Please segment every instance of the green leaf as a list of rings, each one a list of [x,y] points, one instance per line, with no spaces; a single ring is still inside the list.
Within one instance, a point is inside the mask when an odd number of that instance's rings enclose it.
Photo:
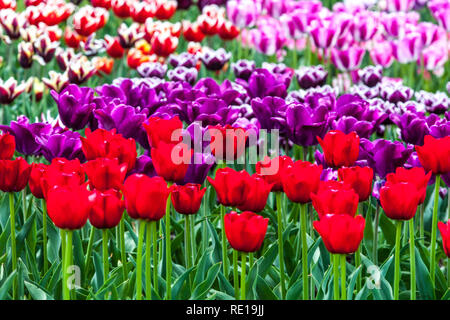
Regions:
[[[389,245],[394,246],[395,242],[395,233],[396,231],[395,226],[390,219],[387,218],[385,214],[380,214],[379,219],[379,225],[383,233],[384,237],[388,243]]]
[[[31,296],[34,300],[54,300],[52,296],[49,294],[43,289],[36,284],[30,281],[25,281],[24,284]]]
[[[196,287],[195,288],[191,297],[191,299],[196,300],[200,300],[205,298],[214,282],[220,270],[220,268],[222,264],[218,263],[214,265],[209,269],[205,280]]]
[[[177,279],[174,283],[172,287],[172,297],[177,300],[178,299],[186,299],[186,297],[180,297],[179,295],[183,286],[185,283],[189,278],[190,273],[194,270],[194,267],[191,267],[191,268],[187,270],[179,277]]]
[[[17,271],[13,271],[5,280],[2,284],[0,288],[0,300],[5,300],[6,296],[7,296],[10,289],[13,283],[13,282],[17,275]]]
[[[256,282],[256,290],[258,297],[258,299],[263,300],[278,300],[278,298],[272,291],[267,283],[262,277],[258,276]]]
[[[350,275],[350,280],[348,284],[347,291],[347,298],[348,300],[352,300],[353,298],[353,293],[356,282],[359,274],[361,273],[362,269],[362,265],[359,265]]]
[[[417,290],[421,298],[425,300],[431,300],[435,299],[433,287],[428,269],[424,263],[417,248],[415,249],[416,273],[416,278]]]
[[[277,259],[278,255],[278,245],[279,244],[275,243],[270,246],[269,247],[264,254],[258,261],[258,275],[262,277],[265,277],[270,267],[273,266],[275,259]]]

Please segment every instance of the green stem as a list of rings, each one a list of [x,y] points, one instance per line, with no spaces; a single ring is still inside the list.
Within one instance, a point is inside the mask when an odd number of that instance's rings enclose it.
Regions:
[[[423,244],[425,242],[424,229],[424,217],[425,205],[423,202],[420,206],[420,237]]]
[[[138,242],[137,253],[137,260],[136,273],[137,271],[136,278],[136,300],[142,300],[142,258],[143,244],[145,228],[145,221],[140,219],[139,224]]]
[[[89,269],[92,255],[93,243],[96,229],[92,226],[91,227],[90,235],[89,239],[86,253],[85,262],[85,278],[86,284],[89,279],[88,275],[89,273]]]
[[[108,230],[106,229],[102,229],[102,251],[103,265],[103,269],[104,283],[106,283],[108,277],[109,271],[109,264],[108,257],[109,259],[108,250]]]
[[[169,194],[166,205],[165,223],[166,231],[165,229],[166,257],[166,300],[171,300],[171,287],[172,267],[171,244],[171,213],[170,215],[171,207],[171,195]]]
[[[233,281],[235,292],[235,296],[236,300],[239,299],[239,285],[238,278],[239,280],[238,271],[238,252],[237,250],[233,250]]]
[[[359,245],[358,248],[355,254],[355,268],[358,268],[361,264],[361,250]],[[357,281],[356,286],[358,293],[361,289],[361,285],[362,287],[361,280],[361,272],[360,272],[357,278]]]
[[[332,256],[333,264],[333,274],[334,274],[333,278],[333,282],[334,294],[333,296],[334,300],[338,300],[340,299],[339,292],[339,255],[337,254],[329,254]]]
[[[66,279],[66,253],[66,241],[67,237],[66,234],[66,230],[62,229],[60,229],[61,245],[61,254],[62,266],[61,270],[62,274],[62,286],[63,300],[65,295]]]
[[[44,199],[41,201],[43,217],[42,215],[43,231],[43,264],[44,274],[47,272],[48,268],[47,248],[47,212],[46,203]]]
[[[64,271],[63,296],[64,300],[70,300],[70,290],[68,286],[68,278],[69,272],[68,274],[68,269],[70,265],[72,254],[72,240],[73,230],[68,230],[65,232],[67,237],[66,241],[65,250],[65,263],[66,263]]]
[[[152,226],[152,239],[153,245],[152,243],[153,255],[152,259],[153,261],[153,275],[154,289],[157,293],[158,291],[158,269],[157,240],[157,221],[153,221],[151,222]]]
[[[127,260],[125,244],[125,225],[124,218],[125,220],[125,215],[123,215],[120,221],[119,226],[120,241],[121,253],[122,266],[123,276],[123,281],[127,280],[128,275],[127,264]]]
[[[254,253],[252,252],[250,253],[249,254],[249,264],[250,268],[249,266],[250,269],[252,265],[253,265],[254,261]]]
[[[410,244],[410,272],[411,276],[410,277],[411,285],[410,283],[411,289],[411,300],[416,300],[416,273],[415,252],[415,238],[414,219],[409,220]]]
[[[394,285],[394,300],[398,300],[399,298],[399,294],[400,274],[400,250],[401,244],[400,244],[402,228],[402,222],[400,221],[396,221],[396,231],[395,252],[395,264]]]
[[[431,248],[431,253],[430,272],[433,288],[435,288],[435,280],[436,258],[436,239],[437,231],[438,209],[439,192],[440,180],[440,175],[438,174],[437,173],[436,178],[434,194],[434,204],[432,221]]]
[[[9,193],[10,216],[11,240],[12,262],[12,272],[16,271],[17,269],[17,260],[16,245],[15,224],[15,214],[14,197],[14,193]],[[17,299],[17,283],[16,278],[18,277],[15,277],[13,281],[13,299]]]
[[[145,291],[146,295],[146,300],[151,300],[151,250],[150,248],[152,240],[151,223],[152,222],[146,222],[146,240],[145,251],[146,249],[145,255],[146,259],[145,264],[145,277],[146,287]]]
[[[222,204],[220,207],[221,216],[222,228],[221,235],[222,249],[223,269],[224,275],[227,279],[228,278],[229,270],[229,264],[227,254],[227,241],[225,231],[225,219],[224,221],[225,215],[225,208]]]
[[[186,265],[189,270],[192,266],[192,260],[193,262],[192,255],[192,249],[191,244],[192,246],[191,237],[191,226],[190,219],[189,215],[185,215],[185,231],[184,229],[185,237],[185,251]],[[191,277],[189,278],[190,282],[191,282]]]
[[[347,300],[346,287],[346,256],[345,254],[341,254],[340,256],[341,272],[341,300]]]
[[[308,266],[307,255],[308,249],[306,237],[306,228],[307,224],[306,217],[306,204],[301,204],[301,230],[302,252],[302,267],[303,289],[303,300],[307,300],[309,299],[308,292]]]
[[[377,250],[378,234],[379,218],[380,210],[380,206],[378,202],[377,201],[374,225],[374,236],[372,256],[374,264],[377,265],[378,263],[378,254]]]
[[[285,280],[284,263],[284,259],[283,236],[283,230],[282,215],[281,192],[277,192],[276,195],[276,199],[278,223],[278,238],[279,260],[280,273],[281,295],[283,300],[284,300],[286,296]]]
[[[241,260],[242,258],[241,265],[241,300],[245,300],[246,298],[246,263],[247,253],[245,252],[241,252]]]

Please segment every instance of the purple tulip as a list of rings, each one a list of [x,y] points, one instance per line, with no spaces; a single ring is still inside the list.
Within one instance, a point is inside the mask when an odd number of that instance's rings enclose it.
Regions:
[[[202,51],[202,52],[198,54],[199,59],[201,60],[207,69],[213,71],[217,71],[221,70],[231,57],[231,53],[227,52],[222,48],[217,49],[219,50],[214,50],[206,47]]]
[[[193,84],[197,78],[198,74],[198,72],[196,68],[188,68],[181,66],[179,66],[174,69],[170,70],[169,71],[167,75],[169,80],[172,81],[189,82],[187,83]]]
[[[240,28],[249,28],[253,27],[255,23],[261,8],[259,7],[257,2],[250,0],[228,0],[226,7],[227,11],[227,15],[230,21],[235,25]]]
[[[167,65],[156,62],[145,62],[137,67],[137,71],[140,76],[145,78],[154,77],[160,78],[163,79],[166,73],[167,69]]]
[[[359,68],[365,53],[365,49],[358,46],[352,46],[347,49],[343,50],[338,50],[334,48],[331,49],[331,60],[338,69],[342,71],[351,71]]]
[[[252,73],[256,68],[255,62],[253,61],[243,59],[231,64],[231,67],[236,78],[239,78],[244,80],[248,80]]]
[[[92,117],[92,112],[96,106],[93,101],[94,97],[94,89],[86,87],[81,87],[71,84],[59,93],[52,90],[51,94],[57,105],[60,118],[63,124],[71,129],[78,130],[85,128]]]
[[[262,128],[268,130],[277,129],[284,130],[286,123],[286,111],[287,105],[284,99],[277,97],[264,97],[263,99],[260,98],[256,98],[251,101],[251,105],[253,112],[255,116],[258,120]]]
[[[411,88],[404,86],[401,84],[396,83],[392,82],[387,82],[389,83],[382,83],[380,89],[380,97],[384,100],[395,104],[399,102],[405,102],[409,100],[412,96],[414,92]]]
[[[194,68],[197,66],[198,58],[194,55],[187,52],[182,52],[184,53],[170,55],[168,59],[168,63],[173,67],[175,68],[181,66],[188,68]]]
[[[412,145],[405,146],[399,141],[391,141],[383,139],[378,139],[372,142],[366,139],[360,139],[360,151],[359,160],[367,160],[368,164],[380,178],[385,178],[388,173],[395,172],[396,167],[402,167],[408,159],[413,151],[414,150]]]
[[[333,118],[330,114],[326,106],[319,106],[314,109],[304,104],[290,104],[286,111],[286,122],[289,139],[298,145],[305,146],[310,146],[318,144],[317,137],[323,138],[326,133],[329,129]]]
[[[450,106],[450,99],[445,93],[441,92],[432,93],[422,90],[415,93],[415,97],[418,102],[423,104],[428,112],[438,114],[442,114],[449,110]]]
[[[135,165],[133,169],[129,172],[128,171],[127,176],[137,173],[146,175],[150,177],[153,177],[157,175],[153,165],[152,160],[148,155],[147,152],[143,155],[142,155],[136,159]]]
[[[320,65],[315,66],[311,66],[307,67],[303,66],[298,69],[295,73],[299,86],[303,89],[308,89],[314,87],[321,86],[325,84],[328,74],[328,72]]]
[[[286,79],[284,76],[271,73],[271,72],[265,69],[256,69],[251,75],[248,82],[243,81],[239,79],[236,80],[237,83],[242,85],[247,90],[248,94],[251,98],[257,97],[262,98],[266,96],[276,96],[284,98],[287,94],[287,90]]]
[[[383,76],[383,69],[381,66],[377,65],[378,66],[368,66],[360,70],[358,70],[358,74],[362,83],[367,86],[369,87],[373,87],[380,83]]]
[[[401,115],[395,114],[391,114],[390,118],[398,127],[400,131],[400,135],[402,140],[408,144],[419,145],[423,145],[424,141],[424,137],[430,133],[430,127],[440,118],[436,115],[433,115],[426,117],[422,114],[407,112]]]
[[[177,184],[183,184],[191,183],[202,184],[205,180],[210,170],[215,163],[215,159],[212,154],[202,153],[194,153],[192,157],[191,162],[188,167],[185,177],[182,181],[177,182]]]
[[[47,161],[51,162],[55,158],[61,157],[69,160],[78,159],[83,162],[85,158],[84,154],[81,148],[82,145],[79,133],[68,130],[59,133],[55,133],[43,135],[40,137],[36,137],[36,141],[41,145],[42,150],[42,154]]]

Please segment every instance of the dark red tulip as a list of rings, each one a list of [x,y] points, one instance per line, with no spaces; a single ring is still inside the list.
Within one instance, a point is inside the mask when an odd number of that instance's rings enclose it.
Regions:
[[[233,169],[227,167],[216,170],[215,180],[208,176],[207,178],[209,182],[214,188],[217,194],[218,201],[224,206],[235,207],[244,203],[246,199],[249,192],[249,184],[248,180],[251,176],[245,171],[236,171]]]
[[[68,47],[76,49],[79,47],[81,39],[80,35],[79,35],[73,30],[69,27],[66,27],[64,34],[64,38],[65,42]]]
[[[342,166],[348,167],[353,166],[358,158],[359,152],[359,136],[354,132],[346,134],[338,130],[332,130],[327,133],[323,139],[323,141],[319,136],[317,138],[324,152],[325,160],[328,166],[335,168],[344,167]]]
[[[232,40],[238,37],[240,32],[239,28],[236,26],[230,21],[223,21],[223,22],[218,29],[218,33],[220,38],[223,40]]]
[[[289,165],[292,165],[293,163],[292,159],[288,156],[279,156],[272,159],[266,156],[263,161],[257,162],[255,166],[256,173],[260,174],[269,184],[273,184],[271,191],[276,192],[284,191],[283,190],[281,178],[281,173],[284,168]]]
[[[447,137],[437,139],[427,134],[424,139],[424,145],[415,147],[421,164],[426,171],[431,171],[435,174],[445,174],[450,172],[450,136],[445,136]]]
[[[414,217],[420,200],[422,196],[422,190],[418,190],[415,184],[408,182],[393,183],[388,182],[380,189],[380,203],[386,215],[390,218],[396,220],[409,220]]]
[[[184,38],[188,41],[196,42],[200,42],[205,38],[205,34],[200,30],[198,23],[195,22],[193,23],[188,22],[183,24],[183,34]]]
[[[142,24],[148,19],[146,18],[151,18],[155,16],[156,7],[153,3],[141,2],[136,2],[138,1],[134,2],[130,8],[130,14],[132,19],[136,22]]]
[[[191,161],[193,150],[189,149],[187,145],[183,143],[175,144],[168,144],[163,141],[159,141],[158,147],[151,149],[151,157],[156,173],[167,181],[175,182],[183,180],[186,174],[188,168]]]
[[[251,211],[256,213],[261,212],[265,208],[267,201],[269,195],[273,186],[273,184],[268,183],[262,176],[258,174],[253,174],[248,180],[248,193],[246,198],[243,203],[237,206],[239,210],[244,211]]]
[[[125,51],[123,47],[121,45],[118,37],[113,37],[107,36],[105,37],[106,45],[106,51],[109,56],[116,59],[119,59],[123,57]]]
[[[440,231],[442,238],[444,251],[446,255],[446,256],[450,258],[450,220],[448,220],[447,223],[439,222],[438,223],[438,227]]]
[[[124,19],[130,17],[130,8],[132,4],[133,3],[129,0],[112,0],[111,2],[111,6],[114,13],[117,17]]]
[[[98,158],[97,159],[88,161],[88,162],[82,165],[88,177],[89,181],[90,187],[103,191],[110,189],[121,190],[127,171],[127,164],[125,163],[119,164],[118,159]]]
[[[81,137],[82,147],[83,152],[85,155],[87,160],[92,160],[98,158],[108,158],[112,159],[117,158],[120,164],[126,163],[128,172],[133,169],[136,161],[137,153],[135,140],[131,138],[127,139],[120,134],[117,134],[115,129],[110,131],[102,129],[98,129],[92,132],[88,127],[85,131],[86,138]]]
[[[54,158],[51,163],[46,169],[44,174],[41,179],[41,188],[45,199],[47,196],[48,190],[58,186],[80,185],[85,182],[85,174],[83,169],[78,159],[70,160],[63,158]]]
[[[143,123],[143,126],[147,133],[149,143],[151,147],[157,147],[160,141],[164,141],[166,143],[170,143],[174,144],[180,142],[182,138],[181,133],[182,127],[183,129],[183,124],[177,116],[170,119],[165,119],[157,117],[150,117],[147,121],[147,123]]]
[[[95,200],[95,195],[87,189],[86,183],[81,185],[73,185],[59,186],[49,189],[46,197],[48,214],[50,218],[57,227],[61,229],[68,229],[73,230],[82,228],[86,222]]]
[[[317,193],[312,193],[311,196],[313,206],[316,210],[320,219],[323,215],[330,214],[346,214],[351,216],[355,216],[358,206],[358,194],[353,190],[351,186],[342,182],[332,181],[321,181]]]
[[[126,201],[122,200],[122,195],[119,191],[112,189],[103,191],[98,190],[94,190],[95,200],[92,207],[91,211],[89,213],[89,220],[92,225],[97,228],[101,229],[112,228],[118,225],[122,217],[125,207],[125,202]]]
[[[256,252],[261,246],[265,237],[269,220],[268,218],[264,218],[252,212],[246,211],[239,214],[233,211],[225,215],[224,220],[225,233],[230,244],[233,249],[243,252]]]
[[[415,185],[417,190],[421,193],[421,197],[419,201],[419,205],[425,201],[427,185],[429,180],[431,176],[431,171],[426,174],[424,169],[420,167],[414,167],[410,169],[406,169],[398,166],[395,173],[389,173],[386,177],[387,184],[394,184],[402,182],[407,182],[411,183]]]
[[[41,180],[44,175],[45,175],[48,165],[41,163],[33,163],[30,175],[28,184],[31,192],[36,198],[40,199],[44,198],[44,193],[43,193]]]
[[[318,189],[322,170],[322,166],[309,163],[309,162],[299,160],[285,167],[281,174],[283,189],[289,199],[293,202],[304,204],[311,201],[310,193],[316,193]]]
[[[328,251],[334,254],[350,254],[356,252],[363,238],[365,225],[365,219],[360,215],[353,217],[351,215],[343,214],[345,215],[337,214],[328,214],[323,216],[319,221],[314,221],[313,224],[314,227],[320,235]]]
[[[14,160],[0,160],[0,190],[4,192],[18,192],[24,189],[28,182],[31,171],[31,167],[23,158],[19,157]]]
[[[151,40],[151,48],[155,54],[161,57],[167,57],[175,51],[177,47],[179,42],[178,37],[173,36],[170,32],[167,31],[163,32],[156,32],[153,36]]]
[[[165,215],[167,200],[171,190],[164,179],[160,177],[153,177],[151,178],[142,174],[133,174],[126,179],[123,190],[127,212],[129,216],[135,219],[141,219],[154,221],[158,221]]]
[[[244,153],[245,149],[246,143],[248,136],[244,128],[233,127],[228,124],[224,126],[220,125],[212,126],[208,126],[208,130],[211,137],[211,151],[214,156],[219,159],[232,159],[236,160],[238,158]]]
[[[373,175],[373,169],[369,167],[362,167],[356,166],[354,167],[349,167],[339,168],[338,173],[339,180],[343,181],[350,186],[355,190],[359,197],[359,203],[367,200],[371,194],[372,189]]]
[[[199,184],[189,183],[185,185],[175,185],[172,189],[172,193],[171,197],[172,203],[176,211],[182,214],[193,214],[197,213],[201,205],[202,199],[206,191],[206,188],[201,189],[201,185]]]
[[[173,0],[165,0],[167,1],[162,1],[158,2],[157,9],[155,13],[156,18],[160,20],[167,20],[171,18],[174,14],[176,10],[177,6],[177,2]]]
[[[15,144],[15,137],[9,133],[5,133],[0,135],[0,160],[11,160],[13,157],[15,150],[16,145]]]

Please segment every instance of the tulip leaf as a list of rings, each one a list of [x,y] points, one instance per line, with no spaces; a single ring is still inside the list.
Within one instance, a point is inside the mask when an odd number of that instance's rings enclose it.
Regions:
[[[221,291],[228,295],[232,296],[234,300],[234,289],[232,285],[230,283],[225,277],[221,271],[218,275],[219,287]],[[248,281],[248,276],[247,279]]]
[[[389,218],[387,218],[385,214],[380,214],[379,219],[379,225],[383,233],[384,237],[388,243],[389,245],[394,246],[395,242],[395,232],[396,234],[395,226]]]
[[[260,300],[278,300],[278,298],[272,291],[267,283],[262,277],[258,276],[256,282],[256,290],[258,297],[256,297]]]
[[[30,281],[25,281],[24,284],[31,296],[34,300],[53,300],[53,297],[42,288],[38,285]]]
[[[3,282],[1,285],[0,290],[0,300],[5,300],[12,285],[14,281],[14,280],[17,276],[17,271],[12,271],[8,276]]]
[[[353,294],[358,275],[360,275],[362,271],[362,265],[358,266],[349,276],[350,280],[347,285],[347,298],[348,300],[352,300],[353,298]]]
[[[36,214],[37,213],[33,213],[26,221],[22,228],[21,229],[16,235],[17,253],[19,257],[20,255],[25,243],[25,240],[29,233],[33,224]]]
[[[302,293],[303,283],[301,279],[298,279],[294,284],[290,286],[286,294],[286,300],[301,300],[302,296]]]
[[[220,262],[212,266],[208,271],[205,280],[195,287],[192,294],[191,299],[196,300],[198,300],[205,299],[211,287],[216,279],[222,265]]]
[[[417,290],[419,295],[421,299],[428,300],[435,299],[433,287],[430,274],[420,255],[419,251],[416,247],[415,259],[416,265],[416,276]]]
[[[265,277],[269,269],[274,263],[274,262],[278,257],[278,243],[275,243],[269,246],[269,247],[261,258],[257,261],[258,267],[258,275],[262,277]]]
[[[178,299],[182,300],[183,299],[187,299],[188,297],[179,296],[182,291],[183,285],[184,287],[187,279],[188,281],[190,273],[194,270],[194,267],[191,267],[191,268],[187,270],[179,277],[177,279],[174,283],[172,287],[172,296],[173,298],[178,300]]]

